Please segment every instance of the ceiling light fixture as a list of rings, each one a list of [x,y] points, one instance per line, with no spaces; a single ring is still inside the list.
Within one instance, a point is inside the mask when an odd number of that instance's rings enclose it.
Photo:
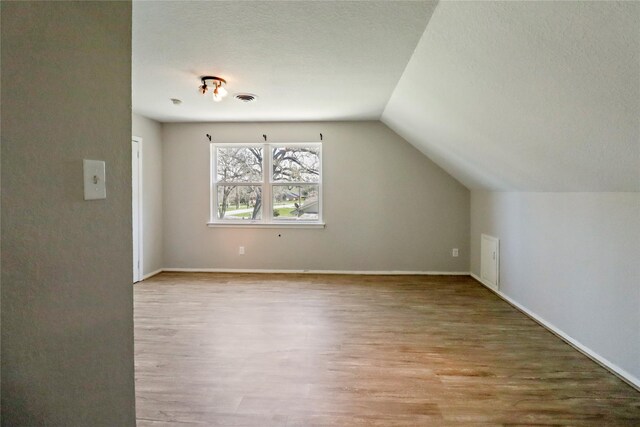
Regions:
[[[214,76],[202,76],[201,79],[202,84],[199,88],[199,92],[204,95],[207,93],[210,87],[213,88],[213,99],[216,103],[220,101],[227,95],[227,91],[224,87],[227,81],[222,78]],[[206,83],[209,82],[209,84]]]

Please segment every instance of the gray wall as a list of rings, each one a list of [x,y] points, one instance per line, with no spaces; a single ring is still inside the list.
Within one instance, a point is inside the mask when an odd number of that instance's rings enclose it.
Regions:
[[[380,122],[324,122],[320,123],[236,123],[214,124],[163,124],[164,245],[164,266],[170,268],[191,268],[386,271],[392,270],[468,272],[469,262],[469,191],[418,151]],[[204,135],[209,132],[217,142],[260,142],[266,133],[270,141],[318,141],[320,132],[324,134],[323,157],[325,229],[272,229],[208,228],[206,224],[209,217],[209,146]],[[460,248],[460,257],[453,258],[450,251],[455,247]],[[238,255],[239,245],[245,246],[247,255]]]
[[[630,379],[640,385],[640,257],[640,193],[504,193],[473,191],[471,197],[471,271],[478,276],[480,272],[480,233],[486,233],[500,238],[500,291],[595,353],[626,371]]]
[[[163,251],[162,244],[163,228],[162,177],[162,125],[155,121],[133,113],[132,118],[132,134],[142,138],[142,206],[143,236],[142,240],[143,252],[143,276],[152,273],[163,267]]]
[[[127,2],[2,2],[1,42],[2,154],[2,296],[2,420],[4,425],[123,426],[135,425],[133,344],[131,214],[131,4]],[[106,160],[107,200],[83,201],[82,158]]]

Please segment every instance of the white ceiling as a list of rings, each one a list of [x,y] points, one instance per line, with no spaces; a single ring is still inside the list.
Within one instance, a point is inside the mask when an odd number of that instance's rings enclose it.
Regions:
[[[640,2],[441,2],[437,7],[417,47],[382,116],[382,121],[410,142],[469,188],[535,191],[640,191]]]
[[[266,1],[256,2],[234,1],[133,1],[133,66],[132,99],[134,112],[162,122],[193,121],[365,120],[378,120],[415,48],[435,7],[435,2],[405,1]],[[226,78],[230,95],[219,104],[197,93],[200,75],[215,75]],[[243,103],[232,98],[237,92],[249,92],[259,96],[258,102]],[[172,104],[170,98],[182,99],[183,103],[177,107]]]
[[[133,111],[162,122],[195,121],[381,120],[469,188],[476,189],[533,191],[640,191],[640,2],[442,2],[435,8],[435,2],[357,1],[226,2],[133,1]],[[206,73],[226,77],[231,95],[219,104],[197,94],[198,77]],[[258,102],[247,105],[231,98],[238,91],[258,94]],[[180,98],[184,104],[174,107],[169,98]]]

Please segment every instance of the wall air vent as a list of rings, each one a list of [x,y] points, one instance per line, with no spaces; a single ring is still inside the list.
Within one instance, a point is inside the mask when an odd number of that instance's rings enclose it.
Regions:
[[[257,95],[245,93],[235,94],[235,98],[241,101],[246,103],[255,101],[257,99]]]

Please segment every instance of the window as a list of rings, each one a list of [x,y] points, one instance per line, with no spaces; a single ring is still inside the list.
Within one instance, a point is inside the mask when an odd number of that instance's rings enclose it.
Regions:
[[[211,166],[212,170],[211,213],[210,224],[215,225],[245,225],[249,224],[278,225],[322,225],[322,200],[321,143],[282,143],[280,144],[211,144]]]

